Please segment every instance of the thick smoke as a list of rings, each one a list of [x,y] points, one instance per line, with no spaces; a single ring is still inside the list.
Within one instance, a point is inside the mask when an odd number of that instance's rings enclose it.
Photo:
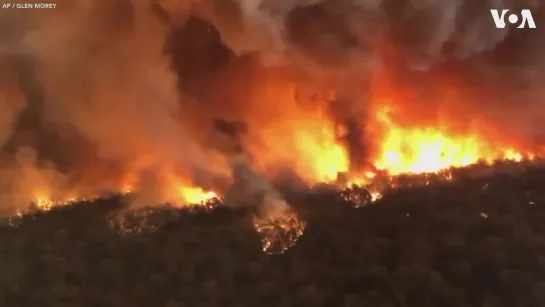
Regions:
[[[49,172],[40,171],[45,158],[51,158],[61,166],[67,166],[66,174],[90,177],[75,194],[97,193],[96,189],[109,185],[113,189],[117,189],[114,177],[130,170],[135,178],[131,184],[138,185],[141,178],[153,173],[153,180],[162,180],[163,167],[188,177],[197,172],[216,172],[220,169],[185,132],[184,124],[180,119],[184,112],[179,105],[183,98],[177,90],[177,78],[163,49],[169,29],[154,13],[148,1],[109,1],[57,1],[56,10],[2,10],[1,20],[10,25],[2,35],[2,69],[2,87],[0,144],[7,142],[4,151],[17,153],[20,146],[25,152],[14,156],[5,166],[4,195],[17,204],[42,197],[55,198],[54,195],[40,195],[40,191],[59,191]],[[27,99],[28,106],[17,120],[25,101],[23,97]],[[23,67],[14,61],[16,57],[28,64]],[[71,162],[56,160],[65,155]],[[32,176],[25,176],[30,168],[35,170]],[[12,134],[17,121],[20,129]],[[42,138],[48,136],[51,143],[44,142]],[[102,183],[93,182],[93,175],[95,180],[107,181]],[[53,186],[40,188],[40,184]],[[26,190],[19,182],[25,182]],[[150,178],[142,181],[149,184]],[[84,178],[70,178],[78,181]]]
[[[541,1],[492,0],[488,1],[446,0],[408,1],[376,0],[256,1],[233,0],[229,1],[201,1],[194,10],[218,29],[224,42],[237,54],[251,54],[270,67],[289,66],[292,72],[297,71],[315,85],[309,91],[334,91],[336,117],[344,120],[344,124],[356,130],[364,129],[365,111],[370,104],[369,89],[386,87],[396,92],[388,94],[403,104],[403,114],[412,120],[419,118],[425,121],[445,117],[467,130],[476,121],[483,119],[497,127],[508,125],[513,138],[528,141],[543,134],[542,92],[545,43],[542,39],[544,32],[545,11]],[[512,24],[503,29],[496,28],[489,9],[510,9],[514,12],[530,8],[538,29],[518,29]],[[361,120],[354,126],[354,115]],[[299,87],[308,90],[308,84]]]
[[[9,138],[15,125],[18,114],[25,107],[26,102],[18,90],[16,85],[13,82],[13,76],[10,75],[9,69],[6,68],[4,63],[0,69],[0,121],[0,147]]]
[[[133,189],[140,190],[145,202],[170,200],[159,191],[172,173],[196,185],[225,189],[225,178],[231,177],[230,159],[243,153],[246,162],[260,171],[278,170],[279,165],[294,167],[302,177],[312,173],[304,154],[312,154],[313,144],[298,145],[309,134],[322,129],[323,118],[331,119],[346,130],[342,137],[350,146],[353,168],[364,163],[371,142],[365,138],[370,111],[382,92],[396,99],[402,111],[401,120],[435,121],[447,117],[466,129],[477,119],[483,119],[527,142],[543,133],[542,99],[545,11],[540,1],[396,0],[185,0],[154,1],[104,0],[58,0],[56,8],[48,10],[0,10],[0,136],[1,156],[0,199],[7,204],[21,204],[42,196],[43,191],[68,190],[77,195],[98,193],[128,181]],[[496,29],[489,9],[532,9],[537,29]],[[241,123],[245,131],[233,145],[217,125],[232,122]]]

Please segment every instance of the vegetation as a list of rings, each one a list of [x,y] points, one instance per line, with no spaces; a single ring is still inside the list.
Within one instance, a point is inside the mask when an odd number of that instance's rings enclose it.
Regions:
[[[451,183],[400,189],[390,192],[375,204],[357,208],[334,193],[314,194],[293,198],[300,213],[309,222],[305,233],[295,246],[284,254],[272,256],[262,252],[259,238],[247,213],[218,208],[208,212],[195,211],[157,210],[133,219],[133,224],[143,226],[137,234],[120,234],[111,224],[113,214],[119,209],[121,199],[110,199],[76,205],[24,217],[18,221],[5,221],[0,230],[0,306],[12,307],[81,306],[144,307],[283,306],[395,307],[406,306],[425,307],[514,306],[535,307],[545,306],[545,169],[534,168],[515,174],[496,175],[478,179],[465,176]]]

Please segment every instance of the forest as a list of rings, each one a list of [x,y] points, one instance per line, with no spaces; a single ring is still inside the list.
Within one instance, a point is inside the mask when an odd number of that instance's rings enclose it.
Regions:
[[[292,248],[281,254],[271,255],[264,253],[248,212],[221,207],[195,207],[191,210],[155,208],[124,216],[123,225],[119,223],[124,201],[123,197],[111,197],[3,220],[0,232],[0,306],[13,307],[40,306],[169,307],[256,306],[285,307],[322,306],[425,307],[514,306],[537,307],[545,305],[545,168],[533,166],[512,172],[497,172],[473,177],[472,169],[459,171],[451,181],[431,180],[424,184],[408,184],[385,192],[383,198],[372,204],[358,206],[351,200],[365,198],[366,191],[359,188],[338,192],[323,190],[292,196],[298,215],[308,223],[304,234]]]

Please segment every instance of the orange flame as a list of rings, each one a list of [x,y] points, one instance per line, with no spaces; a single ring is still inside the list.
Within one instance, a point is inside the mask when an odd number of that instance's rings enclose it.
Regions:
[[[254,158],[252,167],[262,174],[267,175],[279,165],[287,165],[309,184],[337,181],[340,173],[348,175],[350,185],[366,186],[377,180],[377,170],[392,176],[403,174],[434,173],[454,167],[464,167],[481,161],[490,162],[497,160],[521,161],[525,159],[534,159],[539,153],[524,150],[519,146],[496,138],[492,138],[483,133],[454,131],[447,125],[426,124],[410,121],[410,115],[403,114],[401,122],[397,107],[412,105],[410,100],[419,98],[396,90],[386,75],[377,79],[367,114],[353,114],[366,119],[373,131],[366,131],[362,138],[375,146],[367,160],[372,167],[352,175],[347,145],[338,138],[342,128],[332,119],[327,110],[331,97],[305,98],[298,94],[294,85],[276,80],[257,86],[251,98],[269,107],[257,107],[249,111],[253,117],[244,119],[250,122],[253,128],[244,145]],[[220,196],[217,191],[211,191],[194,184],[186,177],[175,172],[172,166],[159,165],[161,182],[159,189],[165,201],[177,205],[203,203]],[[47,179],[44,184],[37,184],[40,190],[33,193],[37,207],[46,209],[52,206],[80,199],[81,195],[72,192],[69,196],[57,197],[60,192],[47,189]],[[124,193],[135,192],[138,180],[138,170],[129,169],[112,189]],[[135,167],[162,164],[145,153],[135,153]],[[380,191],[372,191],[372,199],[380,199]],[[448,97],[456,97],[455,93],[449,93]]]
[[[519,162],[525,158],[523,154],[509,147],[502,148],[491,142],[485,140],[477,135],[450,135],[439,128],[432,127],[416,128],[404,128],[397,125],[391,119],[388,107],[381,107],[376,115],[377,121],[385,130],[384,136],[379,143],[380,150],[374,164],[379,169],[387,171],[390,175],[397,175],[405,173],[432,173],[454,167],[462,167],[477,163],[481,161],[492,162],[498,160],[510,160]]]
[[[201,188],[181,185],[177,187],[180,195],[183,200],[187,203],[192,204],[197,204],[205,202],[213,199],[219,197],[216,193],[212,191],[206,191]]]

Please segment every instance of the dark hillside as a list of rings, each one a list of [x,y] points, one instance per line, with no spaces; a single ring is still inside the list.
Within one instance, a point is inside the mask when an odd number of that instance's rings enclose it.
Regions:
[[[111,199],[76,205],[22,218],[0,227],[0,306],[13,307],[60,306],[165,307],[260,306],[280,307],[327,306],[358,307],[362,306],[385,307],[409,306],[420,307],[514,306],[534,307],[545,306],[545,169],[533,168],[514,174],[496,175],[478,179],[462,178],[451,183],[401,189],[391,192],[374,205],[356,208],[337,194],[311,195],[298,202],[298,208],[308,222],[307,230],[295,247],[280,255],[272,256],[261,252],[260,241],[247,214],[220,208],[207,212],[185,212],[166,209],[153,211],[144,216],[148,227],[139,233],[120,235],[109,224],[114,209],[120,207],[121,199]]]

